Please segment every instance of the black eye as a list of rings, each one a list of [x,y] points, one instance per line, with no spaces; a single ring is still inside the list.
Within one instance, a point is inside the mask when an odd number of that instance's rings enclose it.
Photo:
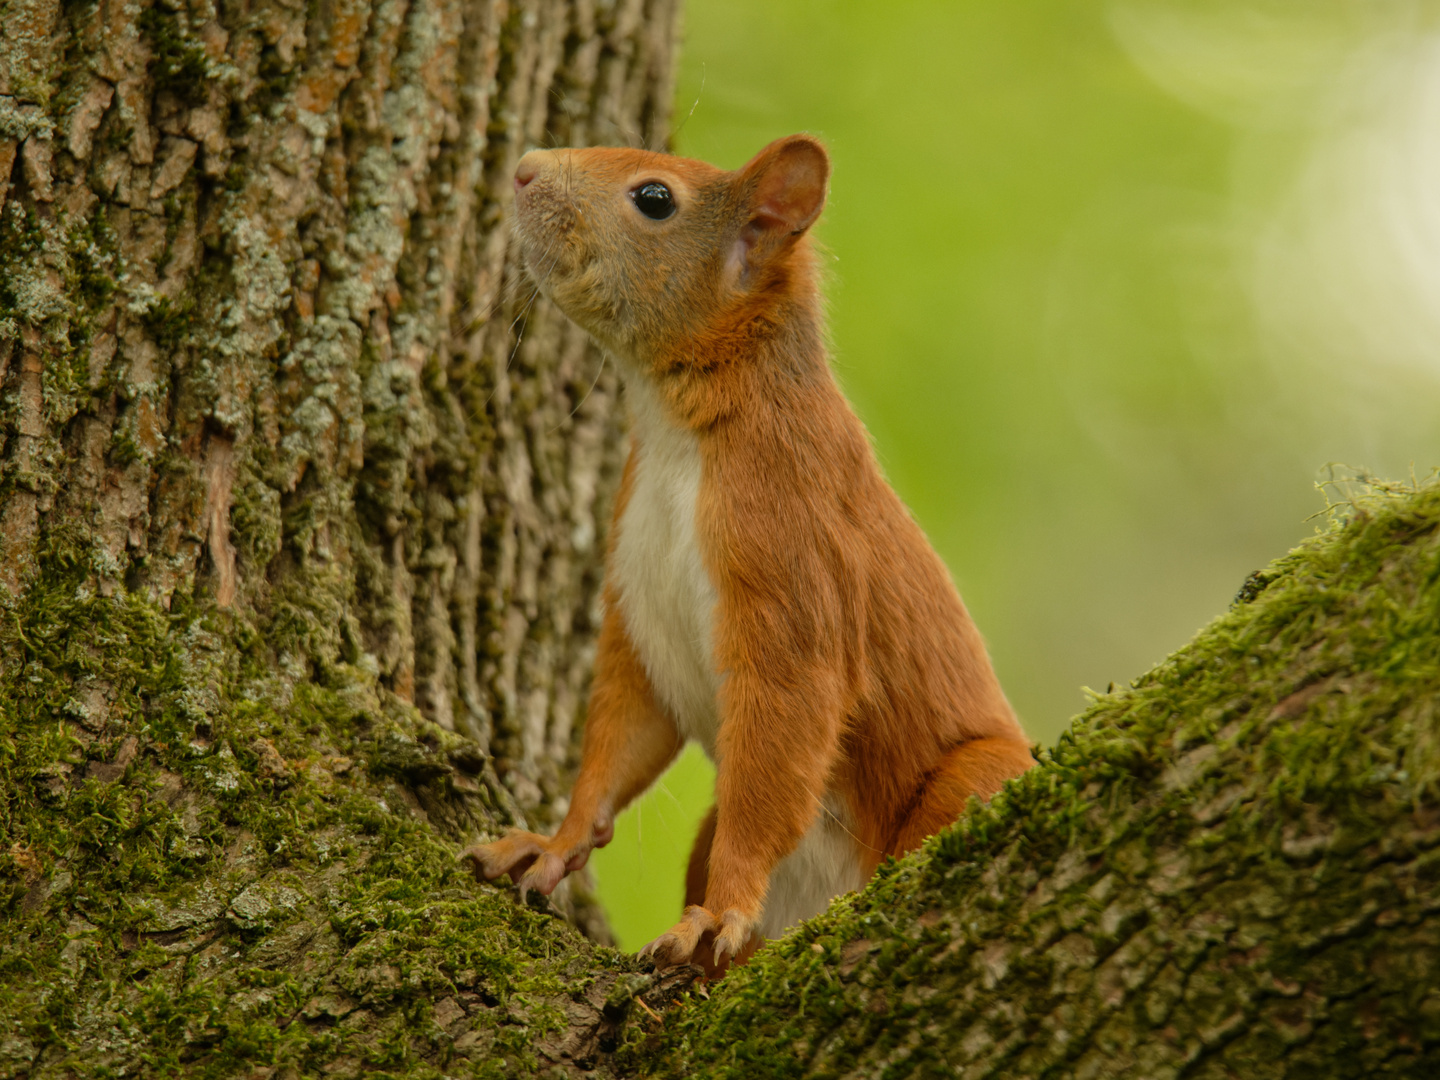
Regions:
[[[653,182],[644,185],[632,193],[632,197],[638,209],[647,217],[657,220],[662,220],[672,215],[676,208],[670,191],[664,184]]]

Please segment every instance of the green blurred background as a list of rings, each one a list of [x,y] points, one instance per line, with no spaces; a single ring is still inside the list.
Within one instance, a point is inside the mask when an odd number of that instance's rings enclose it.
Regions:
[[[689,0],[677,109],[677,152],[734,169],[774,137],[805,130],[825,139],[835,163],[830,201],[817,233],[826,256],[835,371],[871,433],[885,471],[945,559],[990,647],[1002,681],[1033,739],[1050,744],[1085,701],[1081,687],[1128,681],[1175,649],[1228,604],[1245,576],[1311,533],[1325,464],[1338,461],[1396,478],[1440,464],[1440,55],[1436,3],[1401,0],[1124,0],[987,0]],[[591,862],[621,944],[634,950],[678,918],[687,847],[710,798],[713,770],[693,746],[658,786],[620,819],[616,840]]]

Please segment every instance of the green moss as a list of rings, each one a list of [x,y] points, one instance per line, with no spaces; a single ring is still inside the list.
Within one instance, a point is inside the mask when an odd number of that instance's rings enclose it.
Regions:
[[[883,866],[870,886],[761,952],[711,993],[672,1012],[654,1037],[632,1028],[623,1060],[646,1075],[714,1077],[983,1075],[1056,1076],[1100,1069],[1112,1076],[1178,1075],[1197,1055],[1240,1076],[1431,1076],[1440,1054],[1432,935],[1419,928],[1440,897],[1433,870],[1440,737],[1440,484],[1410,490],[1383,485],[1337,509],[1337,526],[1262,571],[1263,582],[1167,661],[1118,692],[1098,696],[1037,767],[914,854]]]
[[[328,661],[281,695],[259,685],[264,658],[235,653],[226,616],[176,597],[168,613],[132,594],[99,595],[86,553],[56,541],[42,559],[40,577],[22,597],[6,599],[0,624],[0,967],[0,1044],[25,1058],[44,1047],[43,1071],[97,1077],[121,1070],[225,1077],[258,1065],[292,1065],[306,1074],[350,1057],[365,1075],[438,1076],[451,1036],[427,1019],[438,1000],[464,998],[482,1038],[473,1046],[504,1048],[508,1065],[483,1062],[497,1076],[526,1075],[537,1041],[566,1027],[565,1002],[589,989],[598,973],[625,963],[617,953],[594,949],[553,914],[517,905],[503,891],[476,887],[451,846],[407,809],[407,783],[444,779],[446,754],[459,740],[378,697],[373,674],[339,661]],[[114,1026],[96,1057],[96,1029]],[[470,1069],[462,1053],[447,1071]]]
[[[214,76],[202,43],[190,34],[182,16],[159,5],[145,7],[139,14],[138,23],[141,30],[150,40],[153,57],[149,70],[157,91],[172,93],[187,105],[200,105],[206,100],[210,81]]]
[[[231,514],[232,538],[252,572],[242,575],[247,578],[262,572],[280,552],[283,539],[283,525],[281,515],[281,493],[267,482],[253,463],[247,461],[238,472]]]
[[[1434,972],[1416,937],[1440,890],[1433,820],[1440,756],[1434,704],[1440,684],[1440,487],[1378,493],[1340,509],[1341,525],[1265,570],[1266,583],[1133,686],[1097,698],[1038,767],[910,857],[886,863],[871,883],[663,1021],[631,1016],[619,1065],[633,1072],[696,1076],[923,1075],[980,1059],[1007,1075],[1060,1075],[1103,1059],[1113,1075],[1165,1075],[1202,1052],[1249,1076],[1287,1076],[1331,1062],[1329,1075],[1424,1075],[1436,1052]],[[76,541],[53,537],[34,586],[0,608],[0,1017],[0,1046],[45,1070],[97,1076],[120,1068],[224,1076],[259,1066],[391,1075],[525,1075],[539,1068],[538,1046],[566,1029],[569,1004],[596,990],[619,1006],[633,994],[624,958],[586,945],[562,922],[472,883],[414,801],[444,792],[462,743],[384,692],[347,626],[345,577],[304,552],[244,620],[175,594],[168,612],[137,594],[99,592],[93,555]],[[442,1002],[462,999],[475,1036],[464,1056],[434,1014]],[[1135,1046],[1140,1031],[1150,1056],[1127,1073],[1105,1047]],[[107,1055],[67,1056],[112,1027]]]
[[[163,355],[171,354],[186,342],[194,321],[195,305],[193,297],[189,293],[177,300],[157,295],[146,306],[143,312],[143,323]]]
[[[72,230],[69,236],[70,265],[73,275],[67,282],[67,294],[82,314],[78,322],[85,322],[96,314],[109,311],[117,288],[116,276],[120,259],[118,241],[108,219],[106,208],[102,205]]]
[[[113,296],[119,259],[115,238],[102,212],[80,222],[43,219],[32,210],[11,199],[0,214],[0,339],[18,339],[28,326],[49,346],[41,377],[42,416],[49,431],[61,429],[90,399],[89,347],[95,334],[95,321]],[[9,472],[0,483],[0,500],[11,484],[40,492],[53,486],[55,470],[45,467],[51,461],[63,461],[65,452],[58,442],[47,438],[35,453],[35,468],[25,477]],[[0,416],[13,430],[19,401],[13,397],[0,404]]]

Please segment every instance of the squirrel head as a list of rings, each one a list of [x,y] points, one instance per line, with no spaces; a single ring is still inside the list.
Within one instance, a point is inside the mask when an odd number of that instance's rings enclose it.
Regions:
[[[775,306],[791,299],[814,299],[812,259],[804,236],[824,207],[830,160],[819,141],[797,134],[771,143],[739,171],[724,171],[703,162],[633,149],[603,148],[530,151],[519,161],[515,175],[517,231],[527,268],[544,294],[609,350],[647,372],[694,353],[695,342],[725,340],[748,323],[783,320]]]

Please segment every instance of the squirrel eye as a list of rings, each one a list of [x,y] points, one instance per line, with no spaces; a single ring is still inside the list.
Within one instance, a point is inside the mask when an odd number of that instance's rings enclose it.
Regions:
[[[665,185],[657,182],[649,182],[632,193],[632,197],[638,209],[646,216],[655,220],[662,220],[672,215],[676,209],[671,192]]]

